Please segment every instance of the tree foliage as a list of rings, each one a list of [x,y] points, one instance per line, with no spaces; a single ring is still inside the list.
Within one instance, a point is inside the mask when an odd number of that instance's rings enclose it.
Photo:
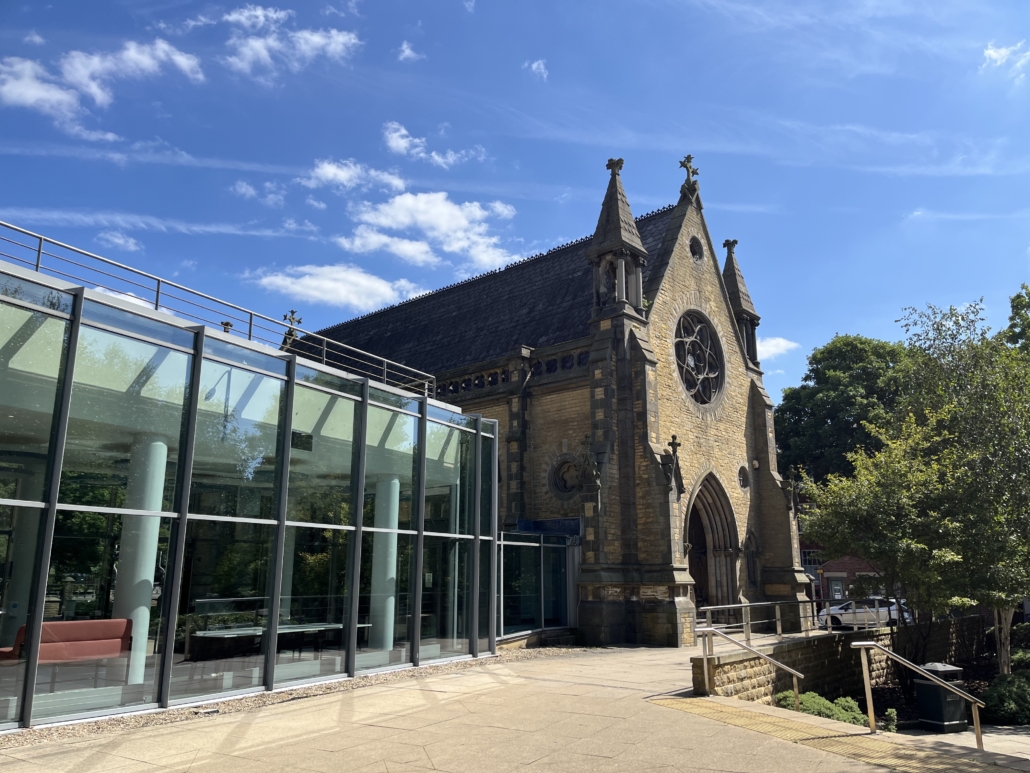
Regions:
[[[979,603],[994,610],[1001,672],[1010,672],[1009,626],[1016,603],[1030,594],[1030,363],[1030,351],[1016,333],[1029,296],[1025,290],[1013,298],[1013,326],[993,336],[984,323],[981,303],[949,308],[908,309],[901,322],[907,334],[907,353],[896,371],[899,388],[892,410],[863,425],[876,442],[846,455],[853,468],[849,474],[831,473],[822,481],[806,477],[805,488],[813,506],[806,520],[806,536],[822,544],[827,556],[859,555],[881,568],[885,587],[903,586],[910,606],[934,617],[954,607]]]
[[[837,335],[825,346],[815,349],[808,359],[808,369],[800,386],[787,388],[774,417],[782,473],[790,467],[803,469],[815,480],[823,480],[830,474],[848,475],[854,470],[848,455],[856,449],[879,449],[879,439],[867,429],[867,423],[882,427],[893,410],[900,391],[899,366],[905,361],[907,352],[905,345],[853,335]]]

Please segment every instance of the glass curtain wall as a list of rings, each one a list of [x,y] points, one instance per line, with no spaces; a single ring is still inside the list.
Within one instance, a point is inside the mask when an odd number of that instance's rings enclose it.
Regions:
[[[443,658],[490,652],[496,553],[496,423],[455,413],[413,395],[363,381],[264,347],[228,341],[228,336],[82,288],[56,289],[0,266],[0,558],[0,727],[139,709]]]
[[[506,532],[501,534],[500,551],[498,555],[498,589],[499,609],[497,619],[498,635],[509,636],[546,628],[558,628],[569,626],[568,597],[570,582],[568,575],[568,538],[561,536]]]

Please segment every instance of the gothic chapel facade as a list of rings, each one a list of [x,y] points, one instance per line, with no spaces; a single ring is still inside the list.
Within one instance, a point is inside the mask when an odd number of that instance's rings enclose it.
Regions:
[[[691,645],[698,606],[800,599],[807,581],[800,566],[796,521],[788,489],[777,473],[772,403],[763,385],[756,347],[757,315],[734,252],[736,240],[722,242],[727,254],[721,270],[703,213],[696,170],[689,155],[681,164],[688,173],[677,204],[634,219],[621,182],[622,159],[609,160],[610,179],[594,235],[490,273],[322,331],[326,336],[436,375],[439,398],[500,422],[500,514],[502,529],[531,528],[544,519],[573,523],[581,541],[578,570],[578,634],[588,644],[634,643],[673,646]]]

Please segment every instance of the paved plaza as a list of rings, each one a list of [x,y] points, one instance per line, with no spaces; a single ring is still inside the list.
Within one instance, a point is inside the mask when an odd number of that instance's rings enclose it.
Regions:
[[[530,771],[728,771],[776,773],[883,771],[887,768],[856,761],[843,743],[869,744],[873,739],[858,736],[862,730],[778,710],[728,699],[681,699],[690,684],[689,650],[629,648],[592,651],[512,662],[495,661],[458,672],[418,676],[369,687],[175,723],[18,746],[0,746],[0,770],[4,773],[178,771],[221,773],[291,771],[450,771],[454,773]],[[982,756],[955,746],[934,744],[930,748],[952,750],[952,756],[935,752],[919,757],[922,740],[899,739],[901,770],[977,770],[985,763],[1026,770],[1015,757]],[[886,743],[876,752],[881,760],[894,746]]]

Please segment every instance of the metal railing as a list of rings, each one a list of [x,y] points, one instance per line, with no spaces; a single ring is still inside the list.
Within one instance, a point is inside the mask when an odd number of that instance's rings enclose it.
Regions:
[[[950,691],[971,704],[974,728],[977,746],[980,751],[984,751],[979,714],[979,708],[985,706],[985,703],[948,682],[925,670],[877,643],[876,642],[852,642],[850,647],[860,649],[861,655],[866,700],[868,709],[868,720],[871,733],[877,732],[871,684],[867,649],[877,649],[895,661],[918,673],[922,677]]]
[[[705,623],[707,628],[716,628],[726,631],[740,631],[744,636],[745,641],[751,643],[752,637],[763,635],[754,633],[754,627],[775,624],[775,637],[778,642],[784,641],[782,609],[785,606],[797,606],[799,610],[799,618],[802,635],[809,636],[812,626],[809,621],[815,617],[808,614],[802,609],[812,603],[808,601],[780,601],[778,602],[756,602],[725,605],[715,605],[700,607],[697,611],[705,613]],[[726,612],[728,617],[735,617],[739,611],[740,622],[716,623],[713,617],[720,612]],[[773,610],[773,617],[754,619],[752,610],[770,606]]]
[[[696,632],[702,634],[702,642],[705,688],[708,695],[712,694],[711,681],[711,670],[709,666],[709,657],[712,649],[711,638],[713,634],[721,637],[738,647],[747,651],[792,675],[795,701],[795,710],[800,711],[800,697],[798,679],[804,679],[803,674],[787,666],[744,643],[732,638],[722,630],[713,627],[697,628]]]
[[[429,396],[435,396],[435,377],[412,368],[363,351],[300,328],[289,318],[280,321],[176,283],[2,221],[0,221],[0,259],[48,276],[75,283],[196,323],[222,329],[227,333],[299,355],[354,374]]]

